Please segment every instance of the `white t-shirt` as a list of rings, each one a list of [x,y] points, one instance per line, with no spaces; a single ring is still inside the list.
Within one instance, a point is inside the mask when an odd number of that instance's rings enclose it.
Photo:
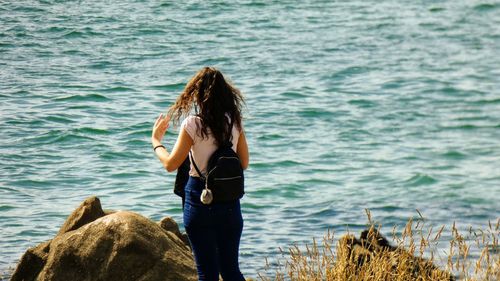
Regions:
[[[201,133],[197,128],[201,128],[201,122],[200,117],[196,116],[189,116],[182,122],[181,126],[181,130],[185,129],[192,139],[194,144],[191,148],[192,155],[195,162],[200,171],[205,174],[209,158],[217,148],[214,137],[211,134],[210,128],[208,131],[208,138],[202,138]],[[241,129],[236,126],[233,126],[232,131],[232,148],[236,153],[237,149],[237,145],[241,131]],[[191,164],[189,175],[195,177],[199,177],[197,172],[192,163]]]

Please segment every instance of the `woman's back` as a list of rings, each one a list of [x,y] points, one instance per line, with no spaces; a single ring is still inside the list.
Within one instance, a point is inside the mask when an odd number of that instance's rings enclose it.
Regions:
[[[215,140],[209,128],[208,132],[208,136],[204,137],[200,134],[200,129],[202,125],[200,117],[196,116],[189,116],[182,122],[181,126],[181,130],[185,129],[186,131],[193,140],[193,144],[191,148],[192,155],[195,162],[199,170],[204,174],[206,173],[206,169],[208,160],[213,153],[218,147]],[[232,147],[235,152],[237,151],[237,147],[240,135],[242,131],[238,126],[233,126],[232,131],[231,139]],[[189,175],[195,177],[199,177],[198,173],[191,163]]]

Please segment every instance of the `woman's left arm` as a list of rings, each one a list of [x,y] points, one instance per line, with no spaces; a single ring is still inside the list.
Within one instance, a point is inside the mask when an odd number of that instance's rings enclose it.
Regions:
[[[173,149],[172,153],[168,153],[167,149],[160,143],[167,130],[169,126],[170,117],[168,116],[164,117],[161,113],[154,125],[152,133],[152,145],[156,154],[160,161],[168,172],[175,171],[183,162],[187,156],[192,145],[193,145],[193,141],[185,129],[181,129],[179,136]]]

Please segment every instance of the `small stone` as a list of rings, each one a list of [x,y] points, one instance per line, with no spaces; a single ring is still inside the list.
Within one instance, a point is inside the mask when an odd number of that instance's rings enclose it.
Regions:
[[[167,231],[169,231],[173,233],[179,237],[179,239],[181,235],[178,224],[177,224],[173,218],[169,217],[164,217],[159,223],[160,227]]]

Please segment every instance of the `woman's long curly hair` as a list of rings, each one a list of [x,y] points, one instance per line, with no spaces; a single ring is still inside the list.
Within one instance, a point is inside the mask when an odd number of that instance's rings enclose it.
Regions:
[[[241,111],[244,101],[241,92],[229,83],[224,77],[220,71],[212,67],[204,67],[187,83],[185,88],[176,101],[174,105],[169,108],[168,114],[176,124],[181,118],[189,115],[194,104],[199,108],[197,115],[201,120],[201,127],[198,132],[203,138],[207,138],[209,134],[209,129],[218,146],[224,145],[232,139],[232,127],[236,126],[241,129],[242,116]]]

